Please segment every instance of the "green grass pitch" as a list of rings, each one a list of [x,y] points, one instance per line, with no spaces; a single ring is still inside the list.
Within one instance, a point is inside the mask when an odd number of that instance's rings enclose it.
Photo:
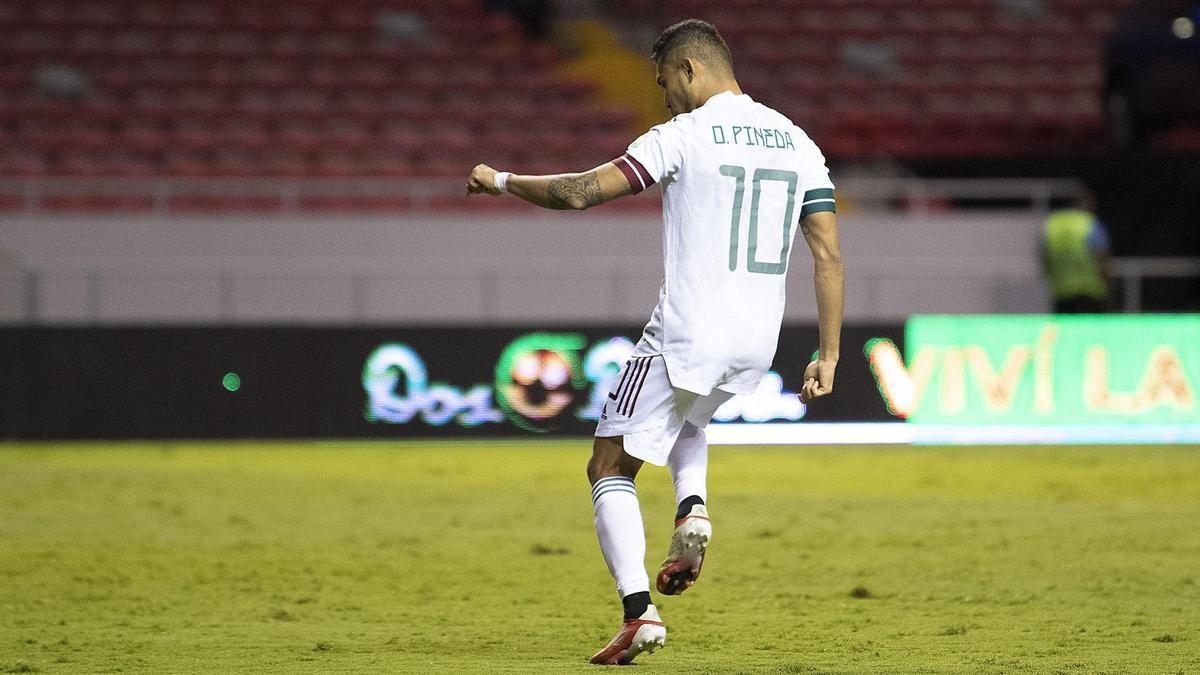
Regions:
[[[317,443],[0,445],[0,672],[595,673],[585,659],[608,640],[619,624],[618,600],[596,545],[584,468],[589,442],[330,444]],[[657,599],[670,631],[666,650],[638,658],[638,673],[1200,673],[1200,448],[1195,447],[713,448],[709,499],[716,532],[701,581],[680,598]],[[655,570],[667,544],[674,509],[667,472],[647,466],[638,482],[647,524],[649,565]]]

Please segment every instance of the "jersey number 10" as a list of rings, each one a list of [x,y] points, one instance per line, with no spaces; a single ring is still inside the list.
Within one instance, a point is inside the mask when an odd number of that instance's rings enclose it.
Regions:
[[[783,170],[758,168],[753,171],[751,201],[748,228],[748,248],[746,258],[747,271],[754,273],[781,275],[785,273],[791,241],[791,231],[795,197],[798,185],[798,176],[796,172]],[[776,181],[787,183],[787,202],[782,233],[782,243],[778,262],[762,262],[757,260],[758,238],[758,215],[761,192],[761,184],[765,181]],[[739,229],[743,210],[746,175],[746,168],[736,165],[720,165],[720,173],[736,180],[730,227],[729,271],[737,271]]]

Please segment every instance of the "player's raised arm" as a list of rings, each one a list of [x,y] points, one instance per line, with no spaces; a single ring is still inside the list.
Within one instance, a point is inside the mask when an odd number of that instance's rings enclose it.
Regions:
[[[801,229],[812,253],[814,262],[814,278],[819,324],[819,356],[807,368],[800,398],[806,403],[815,398],[829,394],[832,390],[835,370],[839,355],[840,335],[843,313],[844,277],[836,217],[831,211],[820,211],[808,215],[801,220]]]
[[[612,161],[586,172],[551,175],[516,175],[506,172],[499,172],[482,163],[473,169],[467,184],[468,194],[483,193],[497,195],[507,191],[524,200],[541,207],[562,210],[582,210],[633,193],[629,180],[620,168]]]

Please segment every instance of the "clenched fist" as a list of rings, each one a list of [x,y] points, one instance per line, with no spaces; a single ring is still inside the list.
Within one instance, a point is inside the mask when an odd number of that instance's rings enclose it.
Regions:
[[[817,360],[810,362],[805,371],[805,381],[799,396],[802,402],[806,404],[819,397],[825,396],[832,392],[836,366],[836,362],[832,361]]]
[[[473,168],[467,183],[467,194],[485,193],[493,195],[498,195],[502,192],[495,186],[495,176],[497,171],[484,164],[479,164]]]

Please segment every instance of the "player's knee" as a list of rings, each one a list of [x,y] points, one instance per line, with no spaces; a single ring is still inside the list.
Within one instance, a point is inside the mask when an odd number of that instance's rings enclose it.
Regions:
[[[600,460],[594,456],[589,461],[587,467],[587,475],[589,483],[593,484],[597,481],[603,478],[622,475],[618,465]]]
[[[619,455],[615,455],[600,442],[607,439],[597,438],[593,446],[593,451],[587,465],[587,475],[590,483],[594,483],[601,478],[619,475]]]
[[[594,483],[599,479],[612,476],[623,476],[634,478],[639,467],[633,465],[623,450],[622,437],[609,438],[597,437],[594,441],[592,454],[587,465],[587,475],[590,483]]]

